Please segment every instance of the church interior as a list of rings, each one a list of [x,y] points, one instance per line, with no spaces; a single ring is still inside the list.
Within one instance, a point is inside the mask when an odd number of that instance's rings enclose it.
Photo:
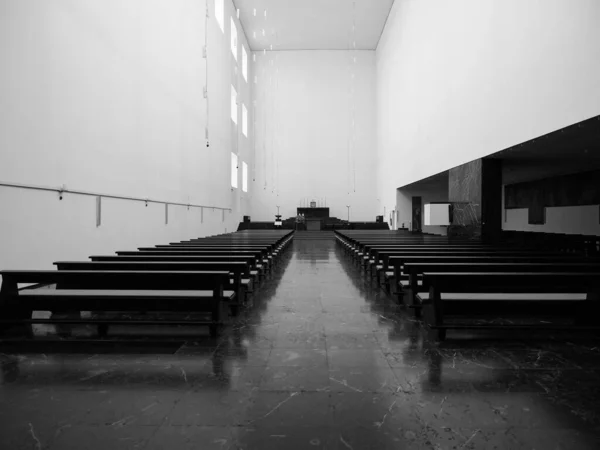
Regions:
[[[285,450],[594,450],[600,448],[600,7],[597,0],[0,0],[0,449]]]

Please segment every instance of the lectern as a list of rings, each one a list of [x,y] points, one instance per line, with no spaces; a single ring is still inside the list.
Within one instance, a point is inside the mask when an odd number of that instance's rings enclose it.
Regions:
[[[306,225],[306,230],[309,231],[320,231],[321,229],[321,219],[319,218],[307,218],[305,219]]]

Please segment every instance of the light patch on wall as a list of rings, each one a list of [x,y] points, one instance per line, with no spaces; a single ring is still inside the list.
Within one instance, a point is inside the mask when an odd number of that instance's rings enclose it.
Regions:
[[[248,56],[245,48],[242,44],[242,73],[245,81],[247,82],[248,70]]]
[[[237,29],[233,17],[230,19],[231,23],[231,50],[235,60],[237,61],[238,42],[238,38]]]
[[[231,90],[231,117],[232,121],[236,124],[238,123],[238,117],[237,96],[237,92],[236,90],[232,85]]]
[[[243,192],[248,192],[248,167],[245,161],[242,164],[242,186]]]
[[[215,17],[220,28],[223,33],[224,31],[224,0],[215,0]]]
[[[238,186],[238,157],[235,153],[231,153],[231,184],[232,188],[237,188]]]
[[[243,103],[242,106],[242,130],[243,133],[247,138],[248,134],[248,112],[246,107]]]

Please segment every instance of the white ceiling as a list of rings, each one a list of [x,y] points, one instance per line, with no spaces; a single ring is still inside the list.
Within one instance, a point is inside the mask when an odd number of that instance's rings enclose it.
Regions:
[[[240,9],[240,19],[252,50],[270,50],[272,45],[272,50],[306,50],[351,49],[355,40],[357,50],[375,50],[378,43],[394,0],[234,0],[234,5]],[[356,28],[353,38],[353,24],[355,18]],[[266,9],[268,15],[263,15]],[[253,13],[256,8],[256,17]]]

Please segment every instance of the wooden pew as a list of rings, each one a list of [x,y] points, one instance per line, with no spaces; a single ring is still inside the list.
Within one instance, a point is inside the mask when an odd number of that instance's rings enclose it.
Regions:
[[[90,261],[107,262],[147,262],[151,261],[166,262],[213,262],[217,263],[240,262],[247,263],[250,269],[249,274],[254,283],[262,276],[263,271],[263,267],[253,255],[219,256],[212,255],[192,254],[186,253],[183,255],[168,255],[163,252],[154,255],[147,252],[131,252],[131,255],[94,255],[90,256]]]
[[[267,258],[263,251],[211,250],[194,250],[193,248],[172,250],[167,248],[163,249],[149,248],[142,248],[137,251],[117,251],[116,254],[120,256],[132,256],[140,254],[151,256],[158,256],[162,255],[167,256],[183,256],[187,255],[192,256],[220,256],[235,259],[240,256],[249,256],[258,260],[257,268],[261,269],[261,273],[269,271],[272,266],[271,259]]]
[[[120,319],[32,319],[32,311],[39,310],[57,312],[104,311],[152,311],[201,312],[210,314],[210,320],[198,321],[168,321],[164,324],[186,323],[209,326],[211,336],[215,336],[219,326],[224,323],[228,303],[235,298],[235,291],[225,289],[229,282],[229,271],[210,272],[182,271],[58,271],[2,271],[2,286],[0,290],[1,331],[5,332],[12,325],[27,325],[39,323],[56,323],[69,324],[96,323],[101,337],[107,333],[108,326],[120,324],[137,325],[162,324],[162,321],[143,321]],[[57,289],[19,289],[18,284],[56,284]]]
[[[407,263],[457,262],[470,263],[489,262],[487,263],[500,262],[504,262],[508,263],[513,262],[537,262],[535,263],[546,262],[569,261],[574,263],[577,262],[594,262],[583,256],[543,253],[518,252],[514,253],[508,252],[509,253],[467,254],[432,254],[426,253],[389,256],[387,263],[393,270],[393,275],[390,277],[396,286],[404,278],[408,279],[408,275],[403,276],[402,267]]]
[[[429,292],[418,294],[419,300],[423,305],[423,314],[426,325],[433,331],[439,340],[444,340],[448,329],[471,330],[494,329],[536,329],[571,330],[575,328],[598,329],[600,314],[600,272],[588,273],[546,272],[542,273],[510,272],[472,272],[434,273],[424,272],[424,281]],[[560,323],[545,324],[541,323],[501,324],[501,325],[474,323],[473,318],[491,316],[497,318],[498,314],[506,317],[523,316],[535,319],[553,317]],[[564,318],[573,317],[575,323],[564,323]],[[574,298],[575,293],[586,297],[579,299]],[[448,320],[453,316],[461,318],[453,321]]]
[[[419,316],[421,304],[417,302],[417,294],[426,292],[421,275],[426,272],[430,273],[445,272],[460,273],[473,271],[490,273],[515,271],[522,272],[568,272],[591,273],[600,272],[600,259],[591,260],[587,258],[570,258],[559,257],[555,258],[545,258],[541,261],[533,261],[505,262],[497,261],[493,262],[485,261],[480,261],[475,258],[468,262],[441,262],[437,261],[425,262],[405,262],[403,269],[408,275],[408,280],[400,280],[405,301],[410,307],[415,309],[415,314]]]
[[[381,270],[389,279],[393,279],[395,286],[403,277],[400,269],[406,259],[410,257],[429,257],[429,259],[425,259],[421,262],[429,262],[434,261],[438,258],[464,258],[481,257],[485,258],[504,257],[522,257],[526,258],[533,257],[552,257],[557,258],[569,256],[558,253],[553,253],[542,251],[518,250],[510,249],[469,251],[463,252],[454,252],[450,250],[444,251],[438,250],[434,251],[428,249],[424,250],[407,250],[400,252],[381,252],[380,255],[383,261],[383,267]],[[414,258],[412,262],[417,262]],[[462,261],[468,261],[467,258]],[[570,256],[575,258],[575,255]]]
[[[470,247],[456,246],[439,245],[435,246],[424,246],[386,247],[379,247],[369,249],[372,253],[365,259],[366,267],[372,270],[373,266],[377,269],[377,274],[388,269],[389,256],[397,256],[419,254],[446,254],[450,255],[471,254],[486,254],[491,253],[496,254],[507,253],[523,253],[528,251],[524,249],[511,249],[503,247],[483,246]],[[548,252],[538,252],[539,253],[545,254]]]
[[[171,271],[177,272],[182,271],[208,272],[211,271],[229,271],[231,275],[230,283],[225,288],[236,292],[236,299],[228,304],[233,315],[237,315],[238,308],[243,305],[247,296],[251,291],[251,282],[250,267],[248,262],[181,262],[159,261],[68,261],[60,261],[54,263],[58,270],[83,271]]]

